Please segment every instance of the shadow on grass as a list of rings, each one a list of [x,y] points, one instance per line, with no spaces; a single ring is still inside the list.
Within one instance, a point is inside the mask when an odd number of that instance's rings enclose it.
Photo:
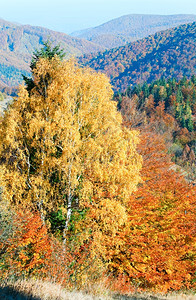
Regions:
[[[0,287],[0,300],[41,300],[41,298],[40,298],[25,294],[25,292],[21,292],[17,291],[12,287],[8,287],[10,286],[6,287]]]
[[[152,295],[146,296],[138,294],[137,295],[129,296],[121,296],[123,295],[115,296],[114,299],[117,300],[167,300],[166,298],[162,297],[150,296]]]
[[[17,291],[14,287],[6,286],[8,287],[0,287],[0,300],[42,300],[42,298],[33,296],[24,292]],[[130,296],[116,295],[112,297],[112,299],[117,300],[167,300],[166,298],[162,297],[158,297],[150,295],[148,296],[138,294],[136,295]],[[74,300],[75,297],[71,298]],[[64,298],[67,299],[72,299],[70,298]],[[100,298],[96,298],[94,299],[98,299]]]

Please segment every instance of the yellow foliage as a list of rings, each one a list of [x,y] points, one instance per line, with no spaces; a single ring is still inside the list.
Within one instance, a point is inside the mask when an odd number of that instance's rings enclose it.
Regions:
[[[86,217],[78,222],[78,232],[86,232],[84,237],[88,237],[87,228],[92,230],[96,235],[100,243],[108,245],[115,235],[119,227],[125,223],[127,218],[126,208],[130,195],[136,188],[137,184],[140,179],[139,172],[141,168],[141,158],[135,149],[138,143],[138,133],[122,127],[122,118],[116,107],[116,103],[111,100],[113,93],[108,79],[104,74],[96,73],[89,69],[82,69],[72,60],[61,62],[56,56],[50,60],[40,58],[33,72],[35,87],[29,95],[24,86],[20,87],[20,93],[3,117],[0,129],[1,146],[0,153],[3,158],[1,178],[4,197],[15,205],[32,206],[37,208],[44,214],[49,211],[63,207],[67,210],[66,225],[66,233],[74,210],[87,210]],[[82,234],[80,240],[84,240]]]

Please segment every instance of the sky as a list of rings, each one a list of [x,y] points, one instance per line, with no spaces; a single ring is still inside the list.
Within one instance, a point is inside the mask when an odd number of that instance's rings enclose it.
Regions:
[[[74,32],[74,31],[97,26],[118,17],[129,14],[162,14],[166,15],[175,14],[196,14],[196,0],[34,0],[30,1],[26,0],[0,0],[0,18],[8,21],[45,27],[56,31],[60,31],[68,34]]]

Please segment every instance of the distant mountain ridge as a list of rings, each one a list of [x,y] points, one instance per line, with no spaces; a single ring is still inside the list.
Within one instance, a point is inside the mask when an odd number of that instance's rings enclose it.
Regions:
[[[138,40],[153,34],[159,31],[161,31],[184,24],[189,23],[196,21],[196,15],[187,15],[183,14],[179,15],[150,15],[134,14],[126,15],[112,20],[101,25],[96,27],[74,32],[71,35],[76,37],[83,38],[87,40],[103,46],[108,49],[121,46],[134,41]]]
[[[0,19],[0,85],[3,86],[9,85],[13,86],[18,84],[20,82],[19,78],[21,78],[20,74],[22,69],[23,71],[29,73],[29,63],[31,59],[33,51],[40,48],[42,44],[42,42],[47,40],[48,38],[53,41],[55,45],[60,43],[61,47],[64,49],[68,56],[77,56],[86,53],[96,52],[105,49],[100,46],[79,38],[72,37],[64,33],[56,32],[45,28],[27,25],[22,25],[13,23]]]
[[[148,81],[156,79],[163,75],[168,76],[173,76],[180,79],[184,75],[188,75],[195,72],[195,56],[196,49],[195,42],[196,38],[195,36],[196,32],[195,23],[187,24],[174,28],[159,32],[155,34],[139,40],[111,50],[104,51],[105,48],[94,43],[62,33],[53,31],[46,28],[16,24],[0,19],[0,90],[4,91],[4,86],[8,91],[8,87],[18,86],[22,81],[21,73],[25,75],[29,76],[29,64],[34,50],[40,48],[43,41],[49,39],[53,41],[55,45],[60,43],[61,47],[65,50],[67,57],[72,56],[83,56],[78,60],[83,64],[105,73],[110,77],[115,90],[123,91],[130,85],[134,85],[144,81]],[[194,15],[175,15],[173,21],[174,23],[180,20],[186,21],[189,18],[196,18]],[[150,28],[146,27],[145,32],[149,30],[154,30],[163,25],[161,20],[158,25],[157,20],[152,19]],[[123,40],[119,33],[122,29],[124,25],[123,21],[117,32],[119,40]],[[115,44],[116,38],[114,32],[115,28],[113,28],[113,32],[109,33]],[[150,15],[139,15],[144,20],[149,20]],[[105,39],[108,40],[108,34],[105,35]],[[135,15],[135,17],[138,21],[138,15]],[[170,16],[163,17],[169,19]],[[144,30],[139,33],[143,34]],[[123,20],[125,18],[118,18]]]
[[[146,38],[137,41],[124,46],[95,54],[85,55],[79,59],[79,62],[98,71],[104,72],[110,79],[115,91],[124,91],[127,87],[136,85],[145,81],[150,82],[159,78],[162,76],[169,77],[174,77],[178,79],[182,78],[184,75],[188,77],[196,73],[196,22],[188,24],[182,25],[178,27],[159,32]]]

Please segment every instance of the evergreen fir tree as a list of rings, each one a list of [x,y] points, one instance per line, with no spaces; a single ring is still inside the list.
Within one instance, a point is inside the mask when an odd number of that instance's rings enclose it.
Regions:
[[[53,48],[52,47],[52,43],[49,41],[45,41],[47,42],[43,42],[43,46],[40,50],[36,50],[34,51],[30,66],[30,67],[32,74],[36,68],[36,65],[40,58],[44,58],[49,60],[50,61],[53,57],[58,56],[62,61],[65,55],[65,54],[63,49],[60,49],[60,45],[58,45]],[[45,78],[42,77],[37,85],[37,91],[43,96],[46,97],[46,95],[45,95],[47,87],[49,83],[49,79],[48,76],[45,76]],[[31,90],[36,87],[36,85],[32,78],[30,76],[30,78],[24,75],[23,76],[23,80],[24,80],[26,84],[26,88],[30,95]]]

